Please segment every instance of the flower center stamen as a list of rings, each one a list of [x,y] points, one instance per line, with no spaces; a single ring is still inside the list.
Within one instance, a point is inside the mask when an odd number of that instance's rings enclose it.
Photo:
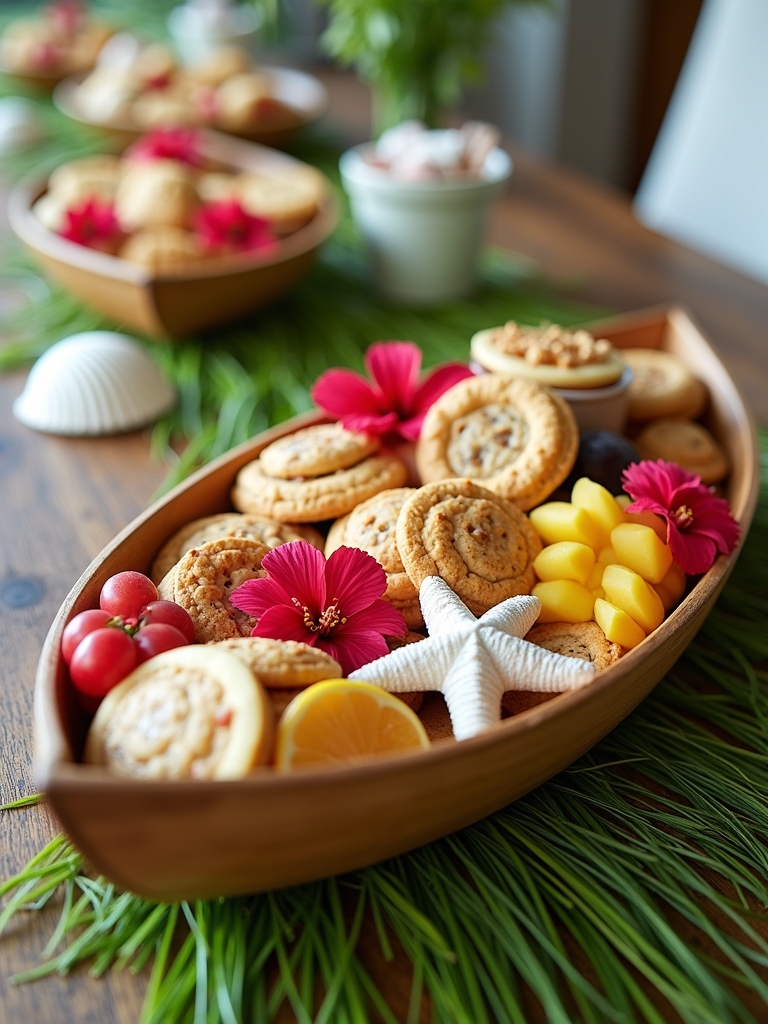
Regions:
[[[338,598],[334,598],[330,605],[322,612],[316,621],[307,605],[302,605],[297,598],[291,597],[293,604],[303,612],[303,622],[306,628],[312,632],[327,634],[339,625],[345,624],[347,620],[340,612]]]
[[[693,523],[694,519],[694,514],[691,508],[682,504],[678,509],[671,513],[671,517],[679,529],[685,529]]]

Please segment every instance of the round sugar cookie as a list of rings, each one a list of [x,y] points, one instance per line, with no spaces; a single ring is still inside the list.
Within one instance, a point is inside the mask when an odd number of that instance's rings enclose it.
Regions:
[[[180,528],[162,547],[154,560],[150,575],[154,583],[159,583],[187,551],[206,543],[226,537],[239,537],[258,541],[270,549],[295,540],[305,540],[320,550],[324,547],[323,536],[310,526],[292,526],[264,517],[231,512],[204,517],[193,521]]]
[[[633,372],[633,378],[628,391],[628,415],[631,420],[640,421],[672,416],[695,418],[701,414],[707,403],[707,392],[704,384],[697,379],[679,358],[663,350],[639,348],[622,349],[622,356]]]
[[[618,661],[623,651],[619,645],[608,640],[600,626],[595,622],[571,623],[557,622],[536,625],[525,635],[525,640],[555,653],[588,661],[599,670],[606,668]]]
[[[221,641],[215,645],[216,649],[228,651],[245,663],[267,689],[298,689],[328,678],[338,678],[343,674],[339,663],[323,650],[301,642],[249,636]]]
[[[261,467],[267,475],[284,479],[294,479],[298,477],[316,477],[354,466],[379,449],[380,441],[377,436],[349,430],[337,423],[311,426],[294,432],[276,440],[262,450],[260,455]]]
[[[300,480],[289,480],[273,477],[264,472],[260,458],[241,468],[232,492],[232,503],[240,511],[263,515],[288,523],[317,522],[342,516],[351,511],[356,505],[382,490],[402,486],[409,472],[401,460],[390,454],[383,453],[370,456],[354,466],[321,476]]]
[[[122,776],[150,779],[223,779],[244,777],[255,765],[267,763],[272,749],[273,711],[262,687],[251,671],[233,654],[208,647],[192,645],[165,652],[142,664],[107,695],[97,711],[86,740],[84,762],[107,767],[109,771]]]
[[[573,414],[565,401],[535,382],[499,374],[486,374],[461,381],[440,397],[427,412],[416,448],[416,463],[421,479],[426,482],[458,477],[468,477],[525,510],[541,503],[568,475],[577,455],[579,433]]]
[[[725,451],[708,430],[698,423],[682,418],[662,418],[654,421],[644,428],[635,442],[642,459],[656,460],[660,459],[678,464],[691,473],[700,476],[703,483],[708,484],[718,483],[729,474],[729,461]]]
[[[530,593],[536,579],[532,563],[541,550],[540,538],[524,513],[496,494],[466,479],[449,479],[426,485],[418,490],[405,502],[398,518],[396,530],[397,547],[406,571],[417,590],[428,576],[440,576],[476,616],[480,616],[492,607],[511,597]]]
[[[416,491],[412,488],[396,488],[380,492],[359,505],[341,521],[343,529],[335,524],[328,533],[333,550],[342,545],[361,549],[372,555],[385,570],[387,577],[387,588],[382,598],[401,611],[409,628],[420,628],[424,624],[417,591],[406,572],[397,547],[396,536],[396,527],[399,515],[405,501]]]
[[[197,643],[205,643],[250,635],[255,624],[254,619],[230,604],[229,595],[248,579],[264,577],[260,562],[270,549],[255,540],[233,537],[228,537],[206,543],[188,551],[159,584],[158,592],[161,599],[173,601],[183,607],[189,614],[195,626],[195,639]]]

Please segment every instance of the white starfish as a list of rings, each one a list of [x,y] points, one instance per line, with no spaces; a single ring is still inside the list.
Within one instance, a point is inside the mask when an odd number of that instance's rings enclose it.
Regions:
[[[527,690],[557,692],[582,686],[594,679],[595,669],[591,663],[557,654],[522,639],[535,622],[542,606],[538,598],[531,596],[512,597],[477,618],[441,578],[434,576],[426,578],[420,587],[420,605],[430,635],[423,641],[405,646],[356,670],[351,677],[372,683],[390,692],[441,691],[445,697],[456,739],[465,739],[483,731],[500,720],[502,694],[508,690]]]

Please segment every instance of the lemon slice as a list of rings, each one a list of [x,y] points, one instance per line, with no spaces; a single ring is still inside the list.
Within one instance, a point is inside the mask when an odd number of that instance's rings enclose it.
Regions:
[[[371,684],[346,679],[330,679],[309,686],[291,701],[279,722],[276,749],[276,766],[283,771],[310,765],[339,764],[364,756],[412,751],[429,748],[429,740],[419,718],[398,698]]]

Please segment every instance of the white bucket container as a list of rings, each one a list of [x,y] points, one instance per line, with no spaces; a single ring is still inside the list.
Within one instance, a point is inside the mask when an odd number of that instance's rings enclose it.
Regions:
[[[413,182],[400,180],[367,162],[362,155],[372,147],[367,144],[349,150],[342,155],[340,165],[343,184],[350,198],[353,216],[362,232],[371,257],[376,287],[389,298],[411,305],[434,305],[464,296],[473,289],[476,279],[478,259],[491,202],[503,191],[504,183],[511,174],[513,161],[498,147],[488,155],[480,178]]]

